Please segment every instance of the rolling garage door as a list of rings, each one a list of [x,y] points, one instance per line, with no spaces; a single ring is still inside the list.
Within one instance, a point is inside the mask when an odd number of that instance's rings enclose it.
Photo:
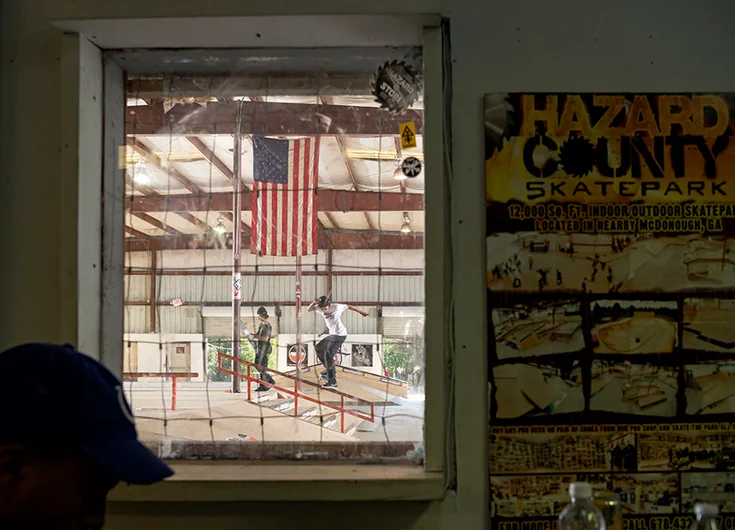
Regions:
[[[204,307],[202,310],[204,327],[203,331],[206,339],[215,338],[230,338],[232,334],[232,329],[231,308],[227,307]],[[256,332],[260,323],[256,314],[254,317],[254,308],[248,307],[243,307],[241,311],[241,320],[253,334]],[[274,314],[274,308],[265,307],[269,313],[269,321],[272,326],[272,335],[275,337],[278,333],[277,319]]]

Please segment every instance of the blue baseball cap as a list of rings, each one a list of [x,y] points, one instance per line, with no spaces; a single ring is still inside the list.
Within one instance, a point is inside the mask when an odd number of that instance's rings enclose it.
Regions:
[[[173,475],[173,471],[138,440],[133,414],[125,398],[120,380],[103,365],[69,345],[31,343],[12,348],[0,354],[0,440],[9,440],[33,438],[55,440],[79,447],[105,471],[123,482],[134,484],[153,484]]]

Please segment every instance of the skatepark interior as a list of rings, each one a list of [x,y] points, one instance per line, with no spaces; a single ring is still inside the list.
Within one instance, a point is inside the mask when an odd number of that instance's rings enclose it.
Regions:
[[[69,44],[77,31],[85,44],[94,36],[93,52],[101,48],[175,50],[311,47],[389,46],[420,42],[422,26],[438,27],[441,16],[452,30],[445,43],[451,75],[438,87],[427,81],[427,106],[446,99],[446,131],[452,146],[432,150],[451,154],[446,190],[432,197],[429,219],[442,216],[447,226],[459,227],[451,241],[436,240],[435,252],[448,255],[446,277],[451,279],[451,348],[447,348],[447,365],[458,382],[447,393],[451,411],[441,431],[452,435],[436,458],[447,485],[430,491],[422,478],[409,496],[404,480],[379,480],[372,486],[359,479],[332,483],[335,473],[314,470],[314,496],[303,502],[303,484],[282,471],[248,489],[240,477],[198,476],[185,492],[181,483],[142,490],[140,498],[114,496],[109,504],[107,529],[218,530],[240,526],[278,527],[289,524],[322,527],[334,521],[357,530],[488,528],[487,381],[485,292],[479,284],[485,265],[481,239],[485,232],[485,215],[482,131],[482,97],[497,90],[551,90],[561,86],[570,91],[593,93],[662,91],[672,93],[732,87],[735,70],[711,66],[730,64],[733,51],[731,3],[719,0],[702,10],[680,0],[659,4],[538,3],[531,8],[520,2],[481,3],[464,0],[407,0],[402,3],[312,0],[306,2],[213,0],[209,2],[172,0],[82,1],[2,0],[1,90],[4,176],[0,181],[5,246],[0,268],[5,284],[0,303],[0,340],[4,347],[34,339],[97,345],[94,317],[107,311],[86,280],[107,265],[97,260],[101,250],[85,244],[101,232],[101,222],[83,217],[83,190],[95,191],[85,176],[97,178],[102,161],[99,128],[109,120],[75,120],[80,111],[79,82],[88,89],[100,68],[84,68],[89,58]],[[427,35],[426,61],[442,45]],[[442,309],[427,302],[427,319]],[[230,292],[228,279],[219,302],[226,302]],[[204,461],[202,469],[228,468]],[[426,125],[426,137],[437,135],[436,128]],[[117,152],[121,141],[108,148]],[[187,320],[195,330],[196,317]],[[596,282],[606,283],[598,271]]]
[[[557,414],[580,411],[584,409],[584,401],[581,370],[577,362],[568,368],[549,363],[529,364],[509,364],[497,366],[493,369],[496,398],[498,405],[497,418],[514,418],[526,416]]]
[[[735,376],[735,362],[727,360],[684,365],[686,388],[685,392],[687,404],[686,411],[690,415],[705,414],[732,413],[735,409],[735,386],[733,377]]]
[[[127,115],[124,319],[123,387],[133,407],[141,437],[151,444],[170,442],[306,443],[339,442],[423,443],[424,395],[424,253],[423,170],[408,178],[400,166],[404,159],[424,160],[421,133],[412,137],[413,146],[403,146],[396,123],[390,134],[380,135],[382,109],[369,93],[338,90],[328,97],[301,86],[246,90],[221,98],[212,91],[193,97],[139,97],[139,86],[151,82],[141,77],[128,80]],[[294,157],[282,171],[312,171],[317,186],[307,185],[304,198],[293,196],[299,188],[292,173],[287,179],[295,188],[281,198],[262,198],[276,214],[259,213],[256,170],[255,124],[240,125],[241,136],[217,132],[238,114],[265,113],[264,127],[278,128],[281,143],[288,141]],[[326,327],[319,313],[306,311],[309,304],[321,295],[354,308],[341,315],[349,335],[336,356],[337,389],[324,389],[315,347]],[[276,382],[263,391],[255,368],[231,359],[254,362],[254,346],[245,333],[257,334],[260,322],[256,312],[261,305],[268,312],[272,333],[268,373]],[[290,203],[306,206],[315,204],[315,216],[302,216],[292,223],[285,212]],[[256,249],[256,240],[276,219],[289,221]],[[331,116],[340,134],[309,121],[318,110],[320,116]],[[298,250],[292,240],[303,222],[316,236],[300,239]],[[419,97],[408,117],[422,119],[423,102]],[[239,177],[243,199],[233,203]],[[297,144],[294,138],[311,137],[314,144]],[[379,66],[382,56],[365,60]],[[162,126],[162,116],[176,123]]]
[[[511,308],[492,309],[492,320],[497,354],[500,359],[580,351],[584,346],[584,340],[579,302],[549,302],[526,306],[521,305]]]
[[[735,328],[731,324],[735,318],[735,300],[708,298],[684,298],[683,347],[687,349],[722,352],[730,352],[735,351]]]
[[[548,270],[548,283],[543,289],[548,291],[561,290],[583,290],[583,285],[588,292],[607,293],[612,291],[631,292],[646,290],[658,290],[667,291],[701,287],[735,287],[735,240],[698,236],[655,237],[647,234],[594,235],[588,234],[547,234],[526,232],[517,234],[495,234],[487,237],[487,271],[488,287],[494,290],[538,290],[539,270]],[[557,284],[556,271],[561,271],[561,282]],[[521,283],[519,287],[512,286],[516,277]],[[500,277],[492,272],[495,267],[502,273]],[[505,272],[506,263],[513,269]]]
[[[591,307],[592,319],[592,341],[595,353],[606,354],[638,354],[671,353],[677,342],[676,302],[607,300],[593,302]]]
[[[596,360],[592,362],[591,376],[590,409],[608,412],[660,416],[676,416],[677,370],[674,368],[649,364],[617,363]]]

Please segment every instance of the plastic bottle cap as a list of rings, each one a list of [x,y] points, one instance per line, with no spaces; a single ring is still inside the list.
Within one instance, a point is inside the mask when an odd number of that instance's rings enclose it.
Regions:
[[[590,484],[585,482],[575,482],[570,484],[569,489],[569,493],[570,497],[577,498],[592,498],[592,488]]]
[[[713,504],[701,503],[697,503],[694,507],[694,514],[702,516],[717,516],[719,513],[719,509],[718,505]]]

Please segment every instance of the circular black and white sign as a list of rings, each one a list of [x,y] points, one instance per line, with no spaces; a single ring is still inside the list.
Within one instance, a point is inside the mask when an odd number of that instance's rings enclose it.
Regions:
[[[296,365],[298,357],[298,364],[304,363],[306,361],[307,355],[306,347],[303,344],[297,347],[297,345],[288,345],[288,358],[287,365]]]
[[[372,79],[372,94],[381,107],[393,113],[400,114],[409,109],[417,100],[420,89],[420,78],[413,67],[402,61],[391,61],[382,65]]]
[[[405,176],[411,178],[415,178],[421,173],[422,167],[421,161],[415,157],[408,157],[402,161],[401,166],[402,171]]]

